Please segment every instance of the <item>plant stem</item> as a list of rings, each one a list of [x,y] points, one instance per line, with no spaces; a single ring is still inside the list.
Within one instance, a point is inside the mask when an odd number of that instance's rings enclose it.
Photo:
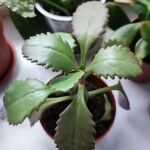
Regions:
[[[119,84],[116,84],[116,85],[108,87],[101,88],[93,91],[88,92],[89,96],[91,97],[96,95],[99,94],[107,92],[114,90],[119,90],[120,92],[120,88]]]
[[[86,64],[86,62],[87,54],[83,54],[82,56],[81,54],[81,58],[80,67],[81,65],[85,66]]]
[[[65,101],[71,100],[75,97],[73,96],[62,96],[64,97],[52,98],[48,98],[47,97],[46,102],[54,100],[55,102],[56,100],[56,104],[57,103]]]
[[[120,87],[120,83],[117,84],[113,86],[107,87],[106,87],[91,91],[88,92],[88,96],[90,97],[103,93],[109,92],[113,90],[116,90],[121,91]],[[56,98],[47,98],[47,102],[48,100],[51,101],[53,99],[54,99],[59,102],[61,102],[71,100],[74,98],[74,94],[73,96],[65,96]]]
[[[88,49],[87,45],[81,45],[80,47],[81,53],[81,55],[80,66],[84,65],[82,66],[86,66],[87,57],[89,48]]]

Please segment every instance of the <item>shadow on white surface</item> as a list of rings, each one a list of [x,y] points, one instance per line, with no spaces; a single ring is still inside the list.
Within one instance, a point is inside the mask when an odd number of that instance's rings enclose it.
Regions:
[[[0,149],[3,150],[56,150],[55,145],[53,142],[53,140],[48,137],[41,126],[39,122],[36,124],[31,128],[28,121],[26,119],[25,122],[23,124],[16,126],[11,126],[4,120],[0,120]]]

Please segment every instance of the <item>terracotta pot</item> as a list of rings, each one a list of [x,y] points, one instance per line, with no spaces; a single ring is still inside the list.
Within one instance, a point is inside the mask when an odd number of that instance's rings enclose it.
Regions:
[[[110,102],[112,106],[112,118],[107,125],[104,130],[100,133],[96,133],[95,138],[95,143],[96,143],[102,139],[108,132],[111,128],[113,124],[115,118],[116,112],[116,103],[113,95],[112,92],[108,92],[107,95]],[[51,131],[50,130],[49,122],[53,122],[53,121],[50,116],[51,115],[53,115],[49,112],[53,107],[51,108],[46,110],[42,115],[40,121],[44,129],[48,135],[52,138],[54,137],[55,133]],[[105,87],[107,86],[106,83],[104,83],[101,79],[94,75],[93,75],[88,78],[88,83],[90,80],[94,86],[96,85],[98,87]],[[59,107],[57,108],[54,109],[56,109],[55,111],[56,113],[60,106],[56,105],[56,107]],[[69,105],[70,102],[65,102],[68,103],[67,105]],[[55,120],[54,123],[55,124],[56,124]],[[98,125],[97,123],[96,128]],[[63,107],[66,108],[66,107],[67,106]],[[62,104],[63,106],[63,103]]]
[[[133,78],[133,80],[138,82],[143,83],[150,82],[150,64],[144,62],[142,65],[142,71],[143,71],[141,75],[140,75],[135,78]]]
[[[0,84],[10,77],[10,76],[12,73],[15,63],[15,52],[11,45],[11,44],[8,43],[5,38],[3,34],[3,27],[1,19],[0,21]]]

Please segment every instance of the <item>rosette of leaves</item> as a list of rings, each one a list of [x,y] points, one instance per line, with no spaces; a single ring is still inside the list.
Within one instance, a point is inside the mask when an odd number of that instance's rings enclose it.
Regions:
[[[87,106],[87,102],[89,98],[101,93],[104,94],[112,90],[118,90],[124,93],[124,91],[120,83],[113,86],[97,89],[93,91],[88,91],[85,87],[85,82],[86,78],[94,73],[98,76],[109,77],[113,78],[116,76],[125,78],[138,75],[141,71],[140,62],[129,49],[121,45],[108,46],[104,48],[100,48],[91,62],[87,64],[87,56],[92,46],[99,37],[104,32],[108,17],[108,11],[104,5],[99,2],[93,1],[91,2],[87,2],[78,7],[73,16],[73,34],[63,33],[56,33],[52,34],[50,33],[37,35],[27,40],[26,41],[23,47],[23,55],[28,59],[47,68],[51,67],[55,70],[62,70],[64,74],[55,78],[48,84],[42,82],[34,79],[23,80],[14,82],[6,91],[4,98],[4,102],[7,114],[7,117],[10,124],[16,125],[23,122],[26,117],[31,118],[34,114],[38,119],[44,110],[65,101],[70,101],[70,105],[61,113],[57,125],[56,133],[54,139],[58,149],[81,150],[90,150],[94,149],[94,145],[95,123],[92,118],[92,115]],[[75,41],[79,42],[81,54],[81,60],[79,66],[76,62],[74,54]],[[105,94],[106,102],[106,107],[104,116],[101,118],[104,120],[110,116],[111,108],[106,96]],[[64,94],[66,96],[59,96]]]

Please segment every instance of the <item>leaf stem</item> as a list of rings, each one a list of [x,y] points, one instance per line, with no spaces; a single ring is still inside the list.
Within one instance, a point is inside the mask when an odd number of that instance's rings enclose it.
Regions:
[[[101,88],[93,91],[88,92],[88,93],[90,97],[103,93],[108,92],[113,90],[117,90],[120,91],[120,84],[116,84],[116,85],[108,87]]]
[[[81,65],[85,66],[86,64],[86,62],[87,54],[83,53],[85,54],[81,55],[81,58],[80,67]]]
[[[92,97],[99,94],[109,92],[113,90],[116,90],[121,91],[120,83],[117,84],[109,87],[106,87],[95,90],[91,91],[88,92],[88,96],[91,97]],[[68,101],[73,99],[75,95],[71,96],[66,96],[55,98],[47,98],[46,102],[47,101],[51,101],[53,99],[57,101],[59,102],[57,103],[61,102]]]
[[[47,97],[46,102],[53,100],[57,101],[55,102],[57,103],[66,101],[71,100],[74,98],[74,94],[73,96],[66,96],[55,98],[48,98]]]
[[[81,51],[81,55],[80,66],[83,66],[81,65],[86,66],[87,57],[89,48],[88,49],[87,45],[81,45],[80,47]]]

